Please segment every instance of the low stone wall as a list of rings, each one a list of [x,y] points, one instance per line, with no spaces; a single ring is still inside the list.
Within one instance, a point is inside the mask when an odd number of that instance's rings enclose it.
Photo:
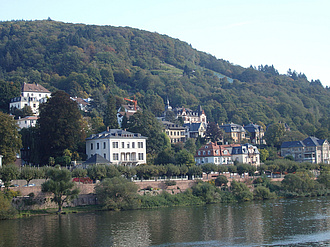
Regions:
[[[18,209],[33,210],[40,209],[55,208],[58,206],[53,202],[51,201],[52,193],[42,193],[40,184],[45,181],[43,180],[41,181],[35,181],[38,186],[24,187],[25,186],[9,188],[15,191],[20,191],[21,196],[13,199],[13,205]],[[154,194],[158,194],[164,191],[174,194],[183,192],[194,185],[198,180],[176,179],[175,181],[177,185],[169,186],[165,184],[166,180],[152,180],[134,181],[138,188],[138,193],[141,194],[149,193]],[[96,184],[82,184],[76,183],[75,186],[79,188],[80,192],[79,196],[71,202],[64,204],[64,207],[68,206],[72,206],[93,205],[98,204],[97,198],[94,189]],[[230,186],[231,181],[234,180],[251,184],[254,177],[247,176],[243,177],[236,175],[223,174],[228,177],[228,186]],[[205,174],[202,179],[204,181],[215,179],[219,174],[209,174],[209,177]],[[283,178],[274,178],[273,181],[279,181],[283,180]],[[25,184],[25,181],[20,180],[19,182]],[[35,195],[32,197],[28,197],[32,193]]]
[[[160,181],[135,181],[135,183],[138,187],[139,193],[143,195],[146,191],[150,191],[149,188],[151,187],[153,191],[158,191],[159,193],[162,191],[166,191],[170,193],[174,193],[175,194],[183,192],[189,188],[191,188],[196,182],[196,180],[173,180],[177,183],[175,184],[177,185],[169,186],[166,185],[164,180]]]

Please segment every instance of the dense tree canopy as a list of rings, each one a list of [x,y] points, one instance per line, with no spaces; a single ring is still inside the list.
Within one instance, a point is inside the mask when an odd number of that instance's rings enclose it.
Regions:
[[[65,149],[68,149],[72,151],[78,151],[78,147],[79,143],[84,142],[85,134],[82,128],[82,117],[77,107],[77,103],[71,100],[68,94],[63,91],[58,91],[53,93],[51,98],[45,103],[40,105],[40,117],[38,121],[40,128],[40,145],[42,157],[42,161],[44,164],[48,161],[49,157],[55,157],[62,156]]]
[[[3,164],[8,164],[15,161],[16,159],[16,154],[18,154],[20,149],[22,146],[21,136],[19,134],[17,128],[18,128],[15,120],[10,116],[0,111],[0,153],[3,157]]]

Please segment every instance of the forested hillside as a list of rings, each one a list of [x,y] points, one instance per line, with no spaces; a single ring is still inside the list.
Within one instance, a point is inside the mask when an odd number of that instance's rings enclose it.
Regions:
[[[319,80],[309,82],[304,74],[289,70],[287,75],[280,75],[273,66],[262,65],[255,68],[244,68],[194,49],[187,43],[159,34],[126,27],[96,26],[77,24],[69,24],[48,20],[42,21],[16,21],[0,23],[0,109],[7,112],[10,98],[19,95],[20,85],[24,82],[41,84],[51,91],[64,90],[72,96],[92,97],[97,110],[93,110],[92,117],[103,116],[106,95],[110,93],[120,97],[136,96],[141,107],[150,110],[157,116],[164,110],[164,100],[169,99],[173,108],[183,106],[195,109],[200,103],[207,114],[208,120],[219,123],[232,122],[244,124],[261,122],[266,125],[280,121],[287,123],[292,130],[297,130],[306,135],[317,135],[321,138],[329,138],[330,126],[330,90],[323,87]]]

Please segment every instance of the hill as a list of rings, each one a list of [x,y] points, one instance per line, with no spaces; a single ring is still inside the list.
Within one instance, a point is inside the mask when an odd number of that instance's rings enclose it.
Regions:
[[[105,103],[104,96],[111,93],[119,97],[136,96],[142,108],[149,109],[157,116],[164,110],[164,100],[168,97],[173,107],[185,106],[194,109],[200,104],[204,108],[209,120],[219,123],[232,122],[244,124],[261,122],[266,125],[280,121],[285,122],[294,130],[298,130],[304,134],[311,135],[318,133],[320,138],[329,137],[330,125],[330,88],[324,88],[319,80],[309,82],[304,74],[289,70],[287,75],[280,75],[273,66],[262,65],[257,68],[244,68],[192,48],[189,44],[167,36],[127,27],[99,26],[63,23],[50,20],[41,21],[13,21],[0,23],[0,108],[4,111],[8,111],[9,99],[19,94],[20,85],[24,82],[41,84],[51,91],[64,90],[73,96],[87,97],[91,96],[95,99],[94,103],[97,108],[92,114],[102,116]]]

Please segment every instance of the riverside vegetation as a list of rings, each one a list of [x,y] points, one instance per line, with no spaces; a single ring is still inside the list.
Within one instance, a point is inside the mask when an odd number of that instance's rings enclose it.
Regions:
[[[99,210],[125,210],[162,207],[196,205],[215,203],[223,203],[273,199],[280,197],[285,197],[289,198],[303,196],[321,196],[330,194],[330,166],[325,164],[315,165],[308,163],[298,163],[283,159],[258,168],[261,176],[250,178],[243,183],[233,180],[229,187],[227,177],[221,174],[215,179],[204,182],[197,179],[195,185],[181,193],[175,194],[164,192],[157,193],[157,188],[145,188],[143,195],[139,194],[137,186],[130,179],[139,173],[138,179],[142,179],[163,176],[167,177],[184,175],[197,176],[206,171],[225,172],[229,170],[243,174],[248,171],[243,167],[249,167],[242,164],[226,167],[219,167],[212,164],[207,164],[200,166],[194,166],[184,169],[177,167],[177,173],[170,171],[174,165],[150,166],[144,165],[134,168],[100,165],[87,168],[87,175],[94,180],[102,180],[95,186],[95,192],[100,204]],[[35,168],[26,168],[19,173],[15,168],[11,168],[12,174],[17,174],[17,178],[22,178],[29,182],[31,177],[26,177],[27,170],[31,170],[32,178],[49,178],[42,186],[43,191],[50,191],[54,193],[54,201],[60,205],[65,200],[74,197],[78,192],[73,188],[71,179],[61,179],[61,186],[55,186],[56,179],[60,177],[71,178],[71,175],[86,176],[86,170],[78,168],[71,172],[65,168],[55,167]],[[20,195],[7,187],[4,191],[0,192],[0,219],[16,218],[20,212],[13,208],[11,204],[12,197]],[[279,169],[283,173],[292,172],[287,174],[281,182],[272,182],[263,172],[271,170],[276,173]],[[167,186],[176,186],[175,180],[167,180]],[[0,171],[1,178],[6,179],[4,169],[3,167]],[[321,174],[315,179],[311,171],[317,171]],[[44,189],[49,188],[49,184],[54,184],[54,191]],[[149,171],[143,174],[138,170]],[[59,201],[59,195],[64,199]],[[6,184],[10,186],[10,182]]]

